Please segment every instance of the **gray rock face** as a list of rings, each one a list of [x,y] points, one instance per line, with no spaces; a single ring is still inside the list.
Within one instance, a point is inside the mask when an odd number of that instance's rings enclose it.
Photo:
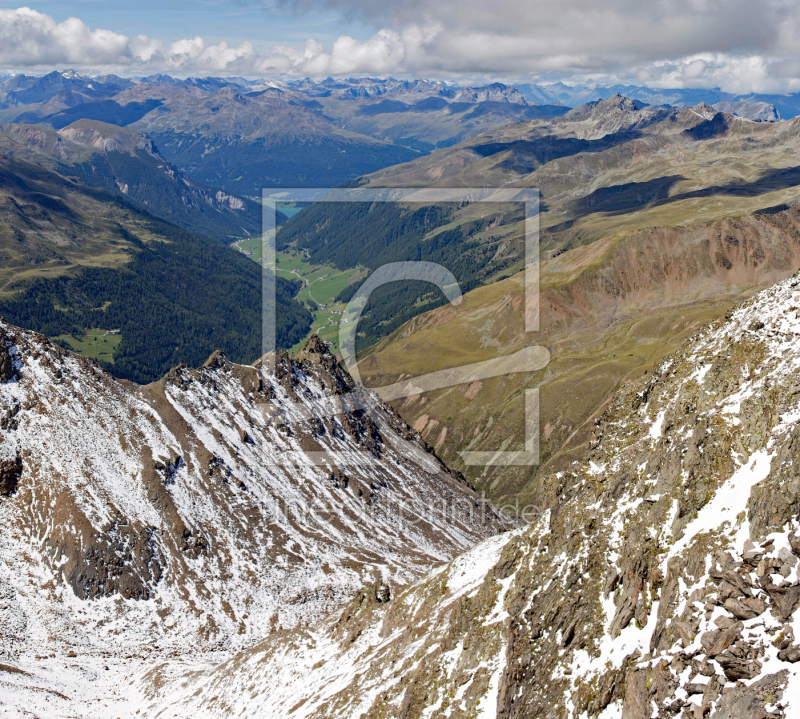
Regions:
[[[717,103],[713,106],[716,110],[759,122],[777,122],[781,120],[780,115],[776,109],[772,104],[764,102],[742,100],[734,102],[721,102]]]
[[[592,101],[571,110],[565,115],[566,120],[577,121],[593,117],[599,117],[611,112],[630,113],[638,113],[644,105],[644,103],[640,103],[618,93],[609,98]]]
[[[641,130],[649,126],[676,116],[678,112],[675,108],[660,106],[650,106],[617,93],[611,97],[586,103],[567,112],[564,119],[570,129],[579,137],[587,139],[594,139],[617,133]]]

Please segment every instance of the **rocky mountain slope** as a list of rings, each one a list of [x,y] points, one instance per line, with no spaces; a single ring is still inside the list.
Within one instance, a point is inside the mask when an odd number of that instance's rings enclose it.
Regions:
[[[768,289],[695,335],[650,373],[620,390],[597,422],[589,458],[547,478],[532,525],[488,540],[383,603],[371,588],[319,625],[272,637],[211,670],[170,673],[163,666],[137,677],[146,717],[424,717],[687,717],[782,719],[795,716],[800,708],[800,639],[798,633],[800,531],[797,439],[800,428],[800,276]]]
[[[80,120],[57,131],[34,125],[12,124],[0,125],[0,152],[42,165],[47,169],[80,179],[84,183],[124,197],[154,215],[190,230],[227,243],[261,232],[261,210],[257,202],[199,184],[162,157],[152,141],[142,133],[106,123],[92,120]]]
[[[314,622],[354,596],[363,585],[377,582],[381,602],[434,565],[511,525],[475,496],[458,475],[446,469],[409,427],[372,395],[355,395],[352,381],[314,337],[293,361],[283,354],[261,367],[236,366],[217,353],[199,370],[179,366],[159,382],[142,387],[114,379],[89,360],[60,350],[41,336],[1,324],[0,439],[0,704],[5,716],[118,716],[126,707],[110,697],[133,671],[152,666],[154,658],[196,661],[205,653],[244,647],[269,634]]]

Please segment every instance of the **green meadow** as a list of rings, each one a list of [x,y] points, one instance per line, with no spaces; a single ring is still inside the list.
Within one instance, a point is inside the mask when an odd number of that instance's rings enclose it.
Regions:
[[[287,279],[301,280],[303,286],[296,299],[311,308],[315,318],[308,336],[315,333],[322,339],[333,343],[331,351],[336,352],[339,348],[338,336],[341,314],[346,306],[345,302],[333,304],[333,300],[349,285],[367,278],[368,271],[363,268],[340,270],[328,265],[311,264],[305,252],[288,249],[276,253],[276,261],[274,265],[263,265],[261,237],[241,241],[233,244],[238,250],[245,253],[250,252],[250,258],[260,265],[274,267],[276,274]],[[293,353],[299,350],[306,338],[289,350]]]
[[[111,363],[114,361],[114,354],[122,339],[122,334],[108,334],[106,330],[100,329],[90,329],[84,334],[77,337],[70,335],[61,335],[53,338],[54,341],[71,350],[85,356]]]

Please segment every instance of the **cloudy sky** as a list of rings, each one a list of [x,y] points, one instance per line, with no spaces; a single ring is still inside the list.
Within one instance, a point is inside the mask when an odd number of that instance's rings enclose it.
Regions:
[[[461,0],[457,2],[427,2],[423,0],[205,0],[60,0],[43,0],[30,7],[0,9],[0,66],[4,71],[34,73],[55,68],[137,75],[166,72],[178,75],[315,76],[364,74],[425,77],[475,82],[497,80],[516,82],[621,82],[659,87],[718,87],[734,93],[800,91],[800,0],[575,0]]]

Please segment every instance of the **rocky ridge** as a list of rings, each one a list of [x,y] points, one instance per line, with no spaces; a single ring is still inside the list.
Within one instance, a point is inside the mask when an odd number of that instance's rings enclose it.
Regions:
[[[372,395],[356,395],[352,381],[315,336],[294,360],[283,353],[259,368],[234,365],[218,352],[200,369],[179,366],[158,383],[142,387],[116,380],[91,361],[58,348],[41,336],[1,323],[0,336],[0,662],[0,688],[5,716],[30,716],[21,709],[36,710],[36,716],[93,716],[92,703],[118,690],[120,678],[138,666],[152,666],[152,655],[199,656],[208,651],[225,652],[294,626],[313,623],[373,582],[385,598],[429,569],[509,525],[468,488],[460,476],[446,469],[411,429]],[[114,696],[115,713],[125,709]]]
[[[800,575],[800,489],[797,446],[800,427],[800,275],[764,291],[696,335],[641,380],[622,387],[598,422],[588,460],[548,479],[539,517],[528,527],[490,539],[383,603],[367,590],[319,626],[268,639],[209,672],[182,673],[159,688],[166,675],[157,669],[139,679],[148,717],[290,716],[295,717],[545,717],[775,719],[795,716],[800,705]]]

